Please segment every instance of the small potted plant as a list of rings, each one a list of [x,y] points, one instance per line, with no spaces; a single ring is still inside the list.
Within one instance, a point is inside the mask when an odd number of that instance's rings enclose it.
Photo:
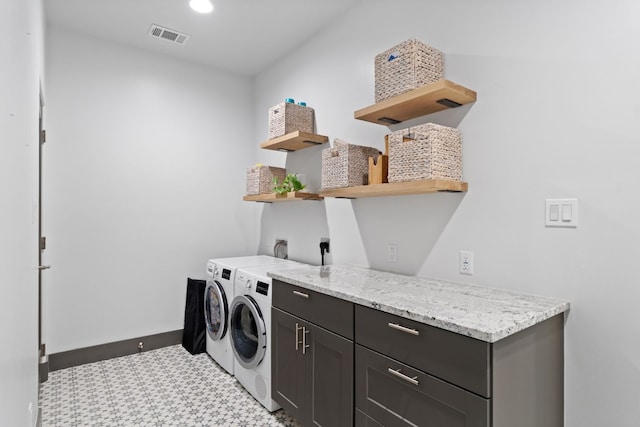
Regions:
[[[274,186],[273,188],[273,192],[279,194],[285,194],[291,192],[295,192],[303,190],[305,187],[298,178],[295,174],[291,173],[286,175],[281,185],[279,185],[278,178],[274,176],[273,182]]]

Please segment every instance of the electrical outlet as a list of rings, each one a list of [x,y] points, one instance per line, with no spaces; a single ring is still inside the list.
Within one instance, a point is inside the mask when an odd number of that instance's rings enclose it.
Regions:
[[[459,273],[461,274],[472,275],[474,271],[474,267],[473,252],[469,251],[461,250],[459,253]]]
[[[396,244],[388,244],[388,262],[395,263],[397,262],[398,258],[398,245]]]

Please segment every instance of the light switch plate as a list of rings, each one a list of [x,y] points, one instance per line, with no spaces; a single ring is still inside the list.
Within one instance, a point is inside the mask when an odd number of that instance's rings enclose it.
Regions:
[[[545,199],[545,227],[577,228],[578,224],[578,199]]]

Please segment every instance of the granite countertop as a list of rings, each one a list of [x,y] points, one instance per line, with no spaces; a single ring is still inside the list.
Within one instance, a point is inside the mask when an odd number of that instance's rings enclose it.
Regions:
[[[313,266],[269,273],[270,277],[298,286],[450,331],[492,343],[569,310],[569,302],[561,300],[472,285],[390,273],[349,265],[332,265],[321,267]]]

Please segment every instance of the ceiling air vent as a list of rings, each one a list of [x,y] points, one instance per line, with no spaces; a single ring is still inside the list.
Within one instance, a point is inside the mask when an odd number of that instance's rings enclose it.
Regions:
[[[150,29],[148,35],[171,42],[182,45],[192,37],[189,35],[154,24],[152,24]]]

